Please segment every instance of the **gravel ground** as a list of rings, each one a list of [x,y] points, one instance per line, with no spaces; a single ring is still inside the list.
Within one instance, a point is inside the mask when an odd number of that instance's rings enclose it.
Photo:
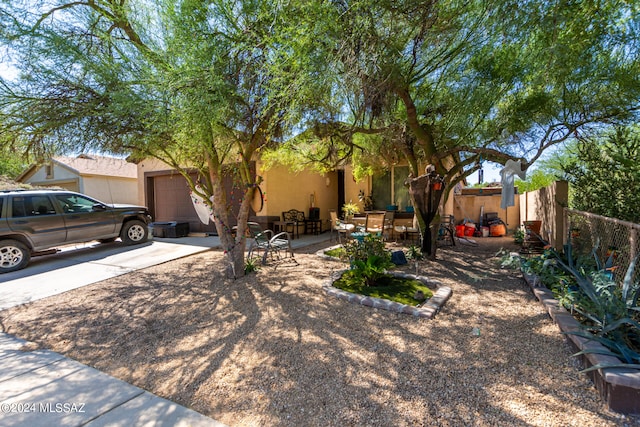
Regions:
[[[433,321],[361,306],[327,296],[322,290],[322,283],[343,264],[314,256],[312,247],[297,253],[298,263],[262,268],[258,273],[234,282],[223,278],[220,253],[214,251],[178,260],[12,309],[0,312],[0,328],[35,343],[31,346],[51,349],[232,426],[607,426],[640,425],[637,419],[609,412],[585,375],[581,374],[562,336],[517,274],[497,268],[494,255],[500,246],[510,246],[511,239],[479,239],[480,247],[462,246],[440,249],[438,262],[426,261],[406,266],[453,288],[453,296]]]

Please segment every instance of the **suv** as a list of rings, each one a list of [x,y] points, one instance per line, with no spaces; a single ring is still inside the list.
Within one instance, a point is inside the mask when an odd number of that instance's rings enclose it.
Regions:
[[[119,236],[126,245],[138,244],[147,241],[149,234],[148,224],[152,220],[147,208],[138,206],[107,204],[84,195],[68,191],[48,190],[0,191],[0,274],[25,268],[32,256],[61,245],[96,240],[104,243],[113,241]]]

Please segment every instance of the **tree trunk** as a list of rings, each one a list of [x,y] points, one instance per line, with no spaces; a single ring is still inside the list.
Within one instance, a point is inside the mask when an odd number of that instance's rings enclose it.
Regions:
[[[409,192],[412,199],[419,226],[421,238],[421,251],[435,260],[437,236],[439,220],[439,214],[438,210],[440,203],[441,197],[444,191],[444,183],[442,177],[433,171],[428,166],[427,173],[416,178],[409,176],[408,180],[409,186]]]
[[[212,207],[216,229],[226,258],[228,263],[226,271],[227,277],[235,279],[244,276],[246,239],[245,235],[250,208],[250,201],[256,186],[247,185],[244,192],[237,219],[237,225],[235,229],[231,226],[231,214],[221,176],[215,168],[210,168],[209,176],[211,181]]]

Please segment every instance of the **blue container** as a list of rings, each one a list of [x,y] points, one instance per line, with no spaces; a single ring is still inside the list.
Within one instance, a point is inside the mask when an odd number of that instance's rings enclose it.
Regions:
[[[360,242],[363,242],[365,237],[366,236],[370,234],[366,232],[353,232],[355,233],[351,233],[351,237],[352,237]]]

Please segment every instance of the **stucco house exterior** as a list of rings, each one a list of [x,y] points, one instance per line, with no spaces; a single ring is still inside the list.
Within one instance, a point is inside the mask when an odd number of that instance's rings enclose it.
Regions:
[[[139,200],[138,189],[138,173],[136,165],[123,159],[105,156],[81,154],[75,157],[54,157],[49,161],[43,164],[32,164],[15,181],[43,187],[58,187],[82,193],[107,203],[115,203],[138,204]]]
[[[295,172],[284,166],[277,166],[266,169],[258,159],[255,163],[255,172],[262,177],[261,189],[263,194],[262,202],[254,202],[251,217],[265,220],[262,224],[280,219],[284,211],[295,209],[308,215],[311,207],[318,208],[323,231],[329,228],[329,210],[336,210],[340,216],[343,203],[353,202],[358,205],[362,213],[365,209],[359,198],[359,194],[373,197],[375,210],[385,210],[390,205],[396,205],[399,212],[405,211],[410,205],[408,190],[404,185],[409,167],[401,165],[392,166],[388,171],[357,181],[354,177],[352,168],[348,166],[323,174],[311,170]],[[206,226],[199,221],[189,195],[189,188],[184,178],[169,166],[156,160],[146,159],[138,164],[138,203],[150,207],[154,221],[163,222],[167,221],[188,222],[191,232],[215,232],[213,223]],[[443,208],[442,215],[454,215],[455,221],[470,220],[478,224],[482,213],[494,213],[505,222],[511,231],[521,224],[520,197],[515,197],[515,206],[505,209],[500,208],[500,188],[452,190]],[[226,187],[232,203],[240,201],[235,199],[229,176]]]
[[[263,178],[260,188],[263,195],[262,201],[254,201],[250,215],[254,217],[281,217],[282,212],[294,209],[301,211],[308,215],[311,207],[318,208],[324,229],[328,226],[329,209],[339,210],[344,202],[358,202],[358,194],[361,189],[369,195],[369,183],[365,181],[356,183],[349,168],[324,174],[311,171],[294,172],[283,166],[278,166],[266,169],[260,161],[255,161],[255,172]],[[200,222],[193,207],[186,180],[176,171],[164,163],[151,159],[146,159],[138,164],[138,185],[139,203],[148,206],[156,223],[169,221],[188,222],[191,231],[200,232],[215,232],[215,227],[212,223],[205,225]],[[240,203],[234,197],[230,174],[225,184],[231,203]]]

